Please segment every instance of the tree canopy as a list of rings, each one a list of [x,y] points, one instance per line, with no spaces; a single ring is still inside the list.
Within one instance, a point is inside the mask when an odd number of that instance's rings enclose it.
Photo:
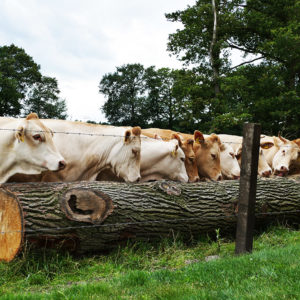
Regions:
[[[0,116],[23,116],[33,111],[37,113],[40,117],[49,118],[57,118],[66,119],[66,105],[64,100],[59,98],[59,92],[57,79],[41,75],[40,66],[34,62],[33,58],[27,54],[23,49],[13,45],[0,47]]]
[[[167,50],[185,64],[183,70],[171,70],[167,68],[156,69],[154,66],[146,68],[138,64],[138,77],[130,71],[134,65],[124,65],[121,73],[116,77],[117,73],[105,75],[100,84],[100,90],[107,98],[103,110],[107,118],[114,124],[153,126],[191,132],[196,129],[208,132],[241,134],[243,122],[257,122],[262,124],[263,132],[267,134],[276,134],[280,132],[290,138],[300,137],[300,102],[299,91],[300,69],[300,0],[272,0],[268,1],[258,0],[230,0],[226,1],[214,0],[196,0],[195,4],[183,10],[165,14],[168,21],[181,23],[182,27],[169,35]],[[237,50],[244,55],[245,62],[237,66],[232,65],[231,54]],[[131,107],[135,107],[134,114],[130,116],[130,108],[124,105],[129,102]],[[135,84],[134,89],[128,88],[129,77],[131,82]]]

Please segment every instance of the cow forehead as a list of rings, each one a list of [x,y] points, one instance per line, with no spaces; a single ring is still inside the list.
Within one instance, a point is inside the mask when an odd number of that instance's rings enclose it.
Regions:
[[[25,121],[28,129],[31,130],[35,130],[45,133],[50,133],[49,127],[48,129],[39,119],[30,119]]]

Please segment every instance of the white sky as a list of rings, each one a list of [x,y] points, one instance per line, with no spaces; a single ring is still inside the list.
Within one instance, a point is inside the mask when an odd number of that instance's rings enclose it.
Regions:
[[[67,101],[69,119],[104,121],[104,117],[100,110],[105,100],[103,95],[98,92],[98,86],[103,74],[115,72],[117,66],[131,63],[140,63],[146,67],[153,65],[159,68],[161,67],[180,68],[181,64],[174,56],[170,57],[166,50],[168,35],[180,27],[180,23],[172,23],[167,21],[163,14],[185,9],[189,5],[194,5],[196,0],[54,0],[0,0],[0,46],[13,44],[24,49],[41,67],[41,74],[57,78],[62,97]]]

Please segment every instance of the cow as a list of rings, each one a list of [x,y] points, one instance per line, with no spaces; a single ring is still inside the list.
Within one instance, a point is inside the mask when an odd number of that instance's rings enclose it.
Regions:
[[[242,149],[242,145],[243,137],[234,135],[219,134],[219,136],[222,142],[229,145],[233,148],[234,152],[240,166],[241,166]],[[268,177],[272,174],[272,170],[268,163],[261,147],[259,149],[258,171],[258,175],[259,175],[263,177]]]
[[[239,179],[240,175],[240,166],[236,156],[235,155],[234,151],[231,145],[223,142],[220,148],[220,159],[221,169],[222,175],[224,179]]]
[[[205,179],[216,180],[221,180],[222,178],[220,158],[220,148],[222,144],[219,138],[216,134],[212,134],[206,137],[199,131],[195,129],[194,135],[182,133],[178,133],[186,140],[189,139],[193,139],[194,143],[193,148],[196,156],[196,160],[199,176]]]
[[[185,160],[185,156],[182,149],[179,147],[178,140],[174,139],[169,141],[164,141],[160,139],[154,139],[147,136],[141,135],[141,180],[143,182],[147,181],[160,180],[171,180],[183,182],[188,182],[188,176],[186,171],[184,162]],[[107,180],[122,181],[110,172],[105,170],[97,176],[97,180]]]
[[[20,119],[1,117],[0,122],[1,135],[0,138],[0,183],[6,182],[8,178],[17,173],[30,174],[38,174],[46,170],[57,171],[62,170],[67,166],[63,156],[60,153],[53,142],[53,134],[49,128],[39,119],[36,113],[31,113],[24,119]]]
[[[185,155],[185,167],[189,178],[189,182],[195,182],[199,181],[198,169],[197,167],[194,150],[193,149],[194,140],[192,139],[183,140],[181,136],[175,132],[171,130],[155,128],[150,128],[148,129],[142,129],[142,134],[152,138],[160,139],[166,141],[168,141],[172,139],[177,139],[178,141],[179,146],[183,151]]]
[[[290,167],[292,167],[299,159],[300,153],[300,149],[297,143],[284,138],[282,138],[279,133],[278,137],[272,136],[274,137],[266,136],[261,136],[261,146],[263,150],[269,165],[274,169],[274,175],[280,176],[282,177],[288,175],[290,171]]]
[[[31,178],[22,178],[22,181],[39,181],[54,182],[61,181],[66,182],[83,180],[88,181],[96,180],[97,175],[103,170],[110,169],[113,174],[122,178],[127,182],[135,182],[140,180],[140,163],[141,141],[140,137],[141,131],[140,127],[126,128],[110,126],[104,126],[93,124],[60,120],[45,119],[43,122],[56,133],[54,137],[54,141],[60,151],[68,161],[68,165],[65,169],[58,172],[44,172],[41,177]]]

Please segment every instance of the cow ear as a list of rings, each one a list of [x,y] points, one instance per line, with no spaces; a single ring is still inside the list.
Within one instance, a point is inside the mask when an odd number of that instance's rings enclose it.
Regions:
[[[39,119],[37,114],[35,113],[30,113],[26,118],[26,120],[37,119]]]
[[[176,144],[174,149],[171,154],[172,154],[173,157],[176,157],[178,153],[178,148],[179,148],[178,144]]]
[[[125,143],[129,143],[130,141],[131,131],[130,130],[126,130],[124,140]]]
[[[134,127],[132,129],[132,134],[136,136],[140,136],[141,134],[141,128],[138,126]]]
[[[260,146],[262,149],[268,149],[274,146],[274,143],[270,142],[264,142],[266,143],[261,143]]]
[[[177,140],[180,147],[182,147],[182,141],[180,137],[177,133],[173,133],[171,137],[171,139],[176,139]]]
[[[288,140],[284,138],[280,135],[280,131],[278,134],[278,137],[283,143],[287,143],[288,141]]]
[[[205,141],[204,137],[202,133],[200,131],[196,130],[194,133],[194,137],[195,143],[200,144],[200,143],[204,143]]]
[[[19,126],[21,127],[18,127],[17,132],[16,130],[15,136],[19,142],[24,142],[25,131],[23,126]]]

